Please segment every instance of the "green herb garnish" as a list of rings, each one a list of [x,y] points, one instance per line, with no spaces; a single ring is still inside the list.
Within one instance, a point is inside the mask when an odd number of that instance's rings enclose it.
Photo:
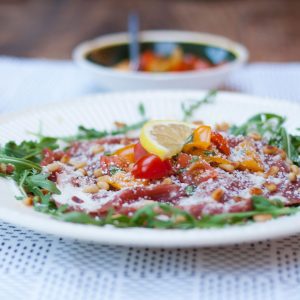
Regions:
[[[211,103],[213,102],[217,92],[216,90],[211,90],[204,98],[197,101],[194,101],[192,104],[188,105],[184,104],[186,103],[182,103],[181,106],[183,113],[183,121],[187,121],[191,119],[196,111],[202,106],[202,105]]]
[[[186,194],[190,196],[191,195],[195,192],[196,187],[193,185],[189,185],[185,187],[185,190]]]
[[[300,165],[300,136],[295,136],[288,133],[284,126],[286,119],[283,117],[275,114],[267,113],[262,113],[256,115],[252,117],[246,122],[240,126],[232,126],[230,129],[230,133],[236,135],[247,135],[253,132],[259,133],[262,137],[269,145],[273,145],[280,148],[286,152],[288,157],[296,164]]]
[[[109,167],[109,171],[110,175],[113,175],[117,173],[118,172],[122,171],[123,170],[118,167],[113,165],[112,165],[110,166]]]

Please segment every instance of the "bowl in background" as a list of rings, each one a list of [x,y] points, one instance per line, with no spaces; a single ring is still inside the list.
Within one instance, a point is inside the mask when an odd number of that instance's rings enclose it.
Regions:
[[[224,82],[233,71],[241,67],[248,60],[248,50],[242,45],[223,37],[205,33],[200,33],[185,31],[155,30],[157,31],[144,31],[140,32],[140,45],[141,51],[147,50],[151,50],[158,54],[168,55],[174,48],[178,46],[186,53],[194,54],[207,60],[217,66],[203,70],[196,70],[177,72],[149,72],[126,70],[127,71],[115,69],[116,64],[129,57],[128,48],[128,44],[129,38],[127,33],[118,33],[106,35],[90,41],[83,42],[74,49],[73,53],[73,57],[76,63],[90,74],[93,79],[103,88],[111,90],[154,89],[172,89],[176,88],[199,89],[207,89],[216,88],[223,84]]]

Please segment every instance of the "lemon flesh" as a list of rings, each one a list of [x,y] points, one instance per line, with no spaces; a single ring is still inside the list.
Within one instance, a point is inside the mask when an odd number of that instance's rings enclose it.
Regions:
[[[171,157],[179,153],[182,149],[188,138],[192,133],[195,127],[194,125],[187,123],[178,121],[166,120],[154,120],[146,123],[143,127],[141,131],[140,137],[140,141],[145,150],[152,154],[155,154],[163,160]]]

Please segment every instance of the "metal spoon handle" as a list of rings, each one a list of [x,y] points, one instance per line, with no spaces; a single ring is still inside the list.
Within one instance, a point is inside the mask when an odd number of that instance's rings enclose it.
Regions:
[[[128,23],[129,43],[129,49],[130,69],[136,72],[139,68],[139,36],[138,38],[139,32],[139,17],[137,13],[133,12],[131,12],[128,17]]]

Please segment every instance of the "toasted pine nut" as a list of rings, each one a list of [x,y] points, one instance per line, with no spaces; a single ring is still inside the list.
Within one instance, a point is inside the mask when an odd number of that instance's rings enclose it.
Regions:
[[[104,146],[100,145],[96,145],[92,147],[91,151],[93,154],[97,154],[103,152],[105,150]]]
[[[95,169],[93,173],[96,178],[97,178],[103,175],[103,173],[101,169]]]
[[[273,183],[265,183],[264,185],[268,190],[270,192],[275,192],[277,190],[277,186]]]
[[[296,165],[291,165],[291,167],[290,167],[292,172],[296,174],[299,174],[299,167]]]
[[[263,148],[263,152],[264,154],[273,155],[278,153],[278,148],[270,145],[268,145]]]
[[[288,174],[288,178],[290,182],[296,182],[297,180],[297,175],[294,173],[292,172]]]
[[[218,166],[222,169],[228,172],[231,172],[235,169],[233,165],[229,164],[219,164]]]
[[[162,181],[162,184],[172,184],[172,179],[168,177],[166,178]]]
[[[98,188],[102,190],[109,190],[109,184],[106,182],[102,181],[98,181],[97,184]]]
[[[225,122],[221,122],[223,123],[216,124],[215,128],[216,128],[217,131],[226,131],[224,132],[228,131],[229,127],[230,127],[229,123]]]
[[[32,206],[33,204],[33,197],[31,196],[29,196],[23,199],[23,204],[27,206]]]
[[[224,190],[220,188],[218,188],[212,192],[211,195],[212,198],[217,201],[220,201],[224,194]]]
[[[88,193],[89,193],[93,194],[98,192],[99,190],[98,186],[95,184],[91,185],[90,185],[83,188],[83,192]]]
[[[87,175],[87,171],[85,169],[81,168],[80,168],[76,171],[80,171],[84,177],[85,176]]]
[[[248,134],[248,136],[256,141],[258,141],[262,139],[261,135],[259,133],[255,132],[252,132]]]
[[[85,162],[77,162],[79,163],[74,163],[73,165],[75,169],[80,169],[86,166],[88,164]]]
[[[287,155],[285,151],[280,149],[280,155],[282,159],[286,159],[287,157]]]
[[[186,221],[186,218],[184,217],[185,216],[180,215],[176,216],[175,223],[178,223]]]
[[[261,214],[253,216],[253,220],[256,222],[262,222],[267,221],[272,219],[272,215],[268,214]]]
[[[126,126],[126,123],[122,122],[115,121],[114,124],[117,128],[122,128]]]
[[[110,176],[106,175],[102,176],[101,175],[98,179],[97,177],[97,182],[109,182],[110,180]]]
[[[273,166],[268,170],[267,175],[269,176],[273,176],[277,175],[279,171],[279,167],[277,166]]]
[[[123,138],[120,140],[120,144],[126,145],[127,143],[128,145],[128,140],[129,142],[128,138]]]
[[[48,163],[47,167],[50,172],[54,172],[58,170],[60,167],[60,165],[56,162],[54,162],[49,164]]]
[[[194,125],[198,125],[199,126],[204,124],[204,122],[200,120],[196,120],[192,122]]]
[[[70,161],[70,157],[67,155],[63,155],[61,159],[59,160],[63,163],[68,163]]]
[[[7,167],[8,166],[4,163],[1,163],[0,166],[0,170],[2,173],[6,173]]]
[[[260,188],[256,187],[252,187],[250,190],[250,194],[253,195],[261,195],[263,192]]]

